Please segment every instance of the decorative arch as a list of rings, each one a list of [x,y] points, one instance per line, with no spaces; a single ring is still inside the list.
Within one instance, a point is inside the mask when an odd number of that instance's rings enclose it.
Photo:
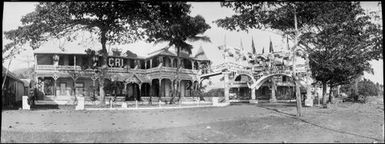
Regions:
[[[252,75],[250,74],[243,73],[239,74],[238,73],[234,76],[233,80],[235,81],[235,79],[239,76],[240,76],[244,75],[249,77],[249,79],[250,77],[253,82],[253,84],[257,82],[256,81]]]
[[[256,88],[254,89],[259,89],[262,85],[262,84],[271,78],[271,77],[280,75],[285,76],[292,77],[292,75],[284,73],[278,73],[274,74],[271,74],[263,76],[256,81],[255,83],[248,87],[252,88],[250,89]]]

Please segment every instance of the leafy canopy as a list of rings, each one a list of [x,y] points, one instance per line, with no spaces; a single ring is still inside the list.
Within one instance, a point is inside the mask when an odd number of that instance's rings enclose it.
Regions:
[[[144,10],[148,7],[142,3],[128,2],[41,2],[36,6],[36,10],[22,17],[21,21],[23,26],[18,27],[18,29],[5,32],[5,36],[14,42],[8,47],[18,44],[23,44],[29,41],[32,48],[35,49],[39,47],[44,41],[47,41],[51,38],[60,38],[68,36],[72,33],[76,32],[80,30],[85,30],[101,36],[102,32],[104,31],[107,41],[111,43],[129,43],[144,35],[139,30],[141,19],[144,15],[140,12]],[[69,36],[68,39],[72,39]]]
[[[215,21],[219,26],[229,30],[246,30],[254,28],[278,30],[294,38],[295,32],[294,14],[296,14],[299,34],[297,33],[299,38],[298,45],[304,48],[309,58],[313,77],[319,81],[326,82],[330,84],[345,83],[363,73],[363,71],[371,71],[368,61],[374,59],[382,59],[382,27],[381,27],[370,22],[369,16],[365,15],[364,11],[360,6],[360,2],[225,2],[221,4],[224,7],[232,8],[236,14],[232,16],[221,19]]]
[[[163,11],[158,11],[152,15],[159,16],[151,20],[144,24],[144,27],[146,27],[146,32],[148,35],[148,41],[157,43],[162,42],[168,42],[170,46],[175,46],[175,48],[184,50],[191,54],[192,45],[185,41],[196,41],[200,40],[210,42],[210,39],[207,37],[202,35],[205,31],[211,28],[205,21],[205,20],[202,16],[198,15],[194,17],[188,15],[190,12],[190,5],[174,5],[177,7],[182,7],[177,9],[170,7],[171,11],[166,11],[170,13],[166,13]],[[173,12],[179,9],[182,11],[181,15],[175,16],[181,12]]]

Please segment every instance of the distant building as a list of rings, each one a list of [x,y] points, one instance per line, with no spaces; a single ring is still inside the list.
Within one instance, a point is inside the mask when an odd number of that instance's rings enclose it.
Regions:
[[[5,79],[4,89],[2,89],[2,106],[8,107],[6,106],[20,105],[22,100],[22,96],[25,95],[24,84],[24,82],[19,79],[15,76],[15,74],[10,71],[7,72],[7,70],[3,65],[2,74],[2,82],[1,80],[2,84],[4,79]]]

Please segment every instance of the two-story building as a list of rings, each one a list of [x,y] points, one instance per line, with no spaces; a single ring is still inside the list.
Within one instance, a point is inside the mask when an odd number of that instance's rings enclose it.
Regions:
[[[107,72],[104,77],[104,85],[106,96],[112,96],[116,95],[127,100],[140,100],[148,98],[149,96],[160,97],[170,97],[173,84],[180,83],[181,97],[190,97],[192,89],[198,89],[199,79],[199,75],[203,73],[207,73],[211,63],[207,58],[202,48],[198,50],[197,54],[191,55],[184,51],[181,52],[179,61],[173,48],[167,47],[149,53],[145,56],[138,56],[135,54],[130,54],[122,56],[115,56],[109,55],[107,60],[108,68]],[[77,96],[84,96],[86,99],[99,98],[99,82],[101,79],[99,70],[101,63],[101,56],[95,56],[90,60],[84,50],[68,49],[64,51],[57,48],[50,49],[39,49],[34,51],[35,65],[35,79],[39,85],[39,90],[44,93],[44,97],[39,97],[40,100],[49,99],[73,99]],[[80,66],[91,61],[97,61],[97,69],[89,68],[85,69]],[[179,72],[179,79],[176,75],[176,72],[178,64],[182,66]],[[111,87],[116,86],[117,88]]]

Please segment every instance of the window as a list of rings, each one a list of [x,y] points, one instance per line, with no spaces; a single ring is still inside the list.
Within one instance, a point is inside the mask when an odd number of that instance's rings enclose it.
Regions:
[[[53,65],[53,55],[41,54],[42,55],[37,55],[36,57],[37,61],[37,65]]]
[[[64,65],[64,56],[63,55],[59,55],[59,65]]]

